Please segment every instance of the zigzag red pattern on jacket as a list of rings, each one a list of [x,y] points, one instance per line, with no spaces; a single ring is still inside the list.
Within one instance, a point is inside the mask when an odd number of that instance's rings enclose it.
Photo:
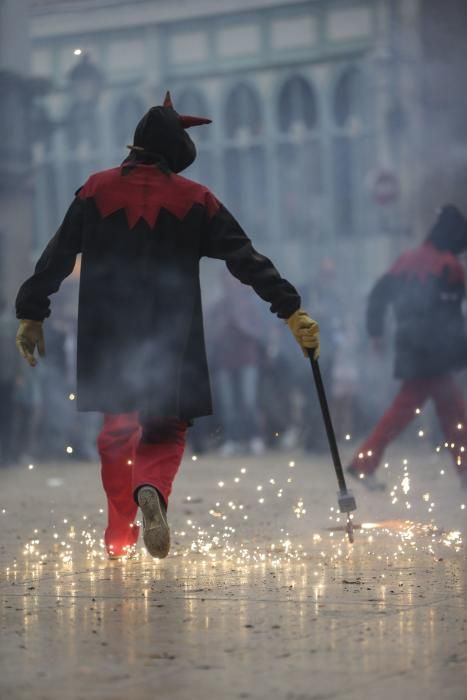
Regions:
[[[127,173],[120,167],[92,174],[78,193],[79,199],[93,199],[103,219],[120,210],[125,210],[129,228],[132,229],[140,219],[144,219],[150,228],[154,228],[161,210],[165,209],[182,221],[196,203],[205,207],[210,218],[216,213],[220,206],[218,201],[207,188],[180,175],[164,173],[152,165],[139,165]]]

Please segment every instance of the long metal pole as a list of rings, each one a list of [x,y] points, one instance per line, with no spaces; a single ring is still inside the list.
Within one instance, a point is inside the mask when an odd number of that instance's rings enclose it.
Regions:
[[[322,413],[334,466],[340,490],[344,492],[347,491],[346,483],[332,421],[329,409],[326,395],[318,362],[313,356],[313,351],[310,351],[309,356]]]
[[[351,512],[356,510],[356,502],[354,496],[347,488],[332,421],[329,409],[318,361],[314,359],[314,350],[309,350],[309,356],[322,413],[334,466],[339,486],[339,491],[337,495],[340,512],[347,513],[347,525],[345,529],[350,542],[353,543],[354,539],[354,531]]]

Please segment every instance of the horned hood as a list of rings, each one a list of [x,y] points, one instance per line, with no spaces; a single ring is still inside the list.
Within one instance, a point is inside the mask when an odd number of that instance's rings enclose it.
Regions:
[[[179,114],[174,108],[169,91],[167,93],[163,105],[151,107],[138,124],[135,130],[133,144],[129,147],[137,160],[143,160],[147,162],[156,161],[162,158],[167,164],[171,171],[178,173],[185,169],[192,164],[196,157],[196,148],[194,143],[187,132],[189,127],[211,123],[210,119]]]

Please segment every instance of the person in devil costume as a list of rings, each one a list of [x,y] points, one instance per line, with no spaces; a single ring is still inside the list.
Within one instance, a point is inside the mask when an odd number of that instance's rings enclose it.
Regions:
[[[359,479],[370,490],[383,490],[385,486],[374,477],[386,446],[405,429],[428,399],[433,399],[440,425],[460,476],[463,487],[467,489],[467,461],[464,449],[467,445],[467,428],[466,411],[463,393],[452,377],[452,373],[467,364],[467,341],[465,335],[462,305],[465,295],[465,280],[464,269],[457,256],[467,249],[467,220],[454,205],[446,205],[441,209],[435,222],[423,244],[415,249],[405,252],[377,282],[370,293],[367,314],[367,328],[375,349],[381,351],[385,316],[388,306],[393,305],[396,321],[395,352],[395,376],[403,382],[392,404],[357,451],[346,472]]]
[[[129,156],[120,167],[93,174],[77,192],[63,222],[38,261],[33,275],[22,285],[17,296],[16,309],[20,323],[17,335],[17,348],[30,365],[36,365],[35,349],[44,356],[43,320],[50,315],[49,295],[57,291],[63,279],[73,271],[77,254],[82,253],[78,321],[77,380],[77,410],[103,412],[104,420],[98,439],[103,484],[108,502],[108,523],[105,533],[105,545],[110,556],[120,556],[131,550],[139,535],[134,521],[139,504],[143,514],[144,542],[150,555],[161,558],[169,554],[170,536],[166,513],[169,496],[184,451],[187,428],[194,418],[212,413],[209,379],[204,340],[198,263],[203,256],[224,260],[230,272],[270,304],[271,311],[286,321],[306,356],[311,347],[319,355],[319,326],[300,307],[300,297],[294,287],[280,275],[269,259],[258,253],[236,220],[207,188],[178,174],[194,161],[197,150],[186,129],[211,122],[207,119],[177,114],[168,92],[162,106],[152,107],[137,124]]]

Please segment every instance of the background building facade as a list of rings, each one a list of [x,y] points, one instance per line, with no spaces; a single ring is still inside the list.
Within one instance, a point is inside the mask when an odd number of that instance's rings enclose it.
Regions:
[[[366,276],[411,234],[417,186],[416,172],[404,173],[404,161],[413,162],[417,114],[403,92],[410,91],[410,80],[404,80],[405,66],[394,59],[399,25],[403,23],[409,43],[418,11],[418,0],[406,0],[403,13],[392,0],[309,0],[303,3],[268,0],[180,3],[163,0],[155,2],[81,1],[58,2],[37,0],[32,3],[33,68],[36,75],[51,77],[54,87],[43,106],[55,124],[34,150],[37,169],[37,246],[41,246],[54,231],[74,191],[93,170],[112,166],[121,161],[137,120],[149,105],[160,102],[169,87],[177,110],[209,116],[214,124],[196,130],[199,158],[186,175],[207,183],[236,215],[261,249],[274,258],[289,276],[305,281],[324,257],[333,257],[355,290]]]
[[[298,286],[305,304],[321,323],[327,386],[349,432],[379,411],[382,400],[391,390],[389,353],[380,361],[369,354],[364,326],[366,296],[371,285],[399,252],[421,240],[441,204],[452,200],[467,213],[467,100],[465,96],[467,5],[462,0],[302,0],[5,0],[0,0],[0,121],[3,139],[0,145],[0,300],[5,311],[1,320],[0,366],[12,397],[16,386],[25,387],[16,398],[20,426],[25,397],[33,394],[17,364],[13,299],[21,282],[60,223],[75,191],[93,171],[117,165],[124,157],[136,123],[148,107],[161,102],[168,88],[179,111],[212,117],[213,124],[194,130],[200,156],[186,174],[209,185],[235,214],[261,251],[271,256],[285,276]],[[36,381],[36,409],[30,411],[31,438],[41,406],[44,454],[57,448],[74,430],[83,455],[90,449],[92,424],[78,423],[68,397],[74,394],[74,361],[78,276],[77,269],[54,299],[52,317],[47,323],[47,351],[51,361],[27,378]],[[289,411],[282,403],[277,412],[311,424],[303,378],[295,374],[295,347],[288,349],[284,333],[258,299],[248,296],[263,312],[265,325],[251,323],[263,348],[257,357],[277,367],[264,372],[270,383],[287,382],[282,398],[297,397]],[[221,297],[223,265],[206,265],[203,271],[206,329],[217,330],[211,312]],[[208,350],[214,353],[215,339],[208,337]],[[5,399],[5,415],[15,413]]]

